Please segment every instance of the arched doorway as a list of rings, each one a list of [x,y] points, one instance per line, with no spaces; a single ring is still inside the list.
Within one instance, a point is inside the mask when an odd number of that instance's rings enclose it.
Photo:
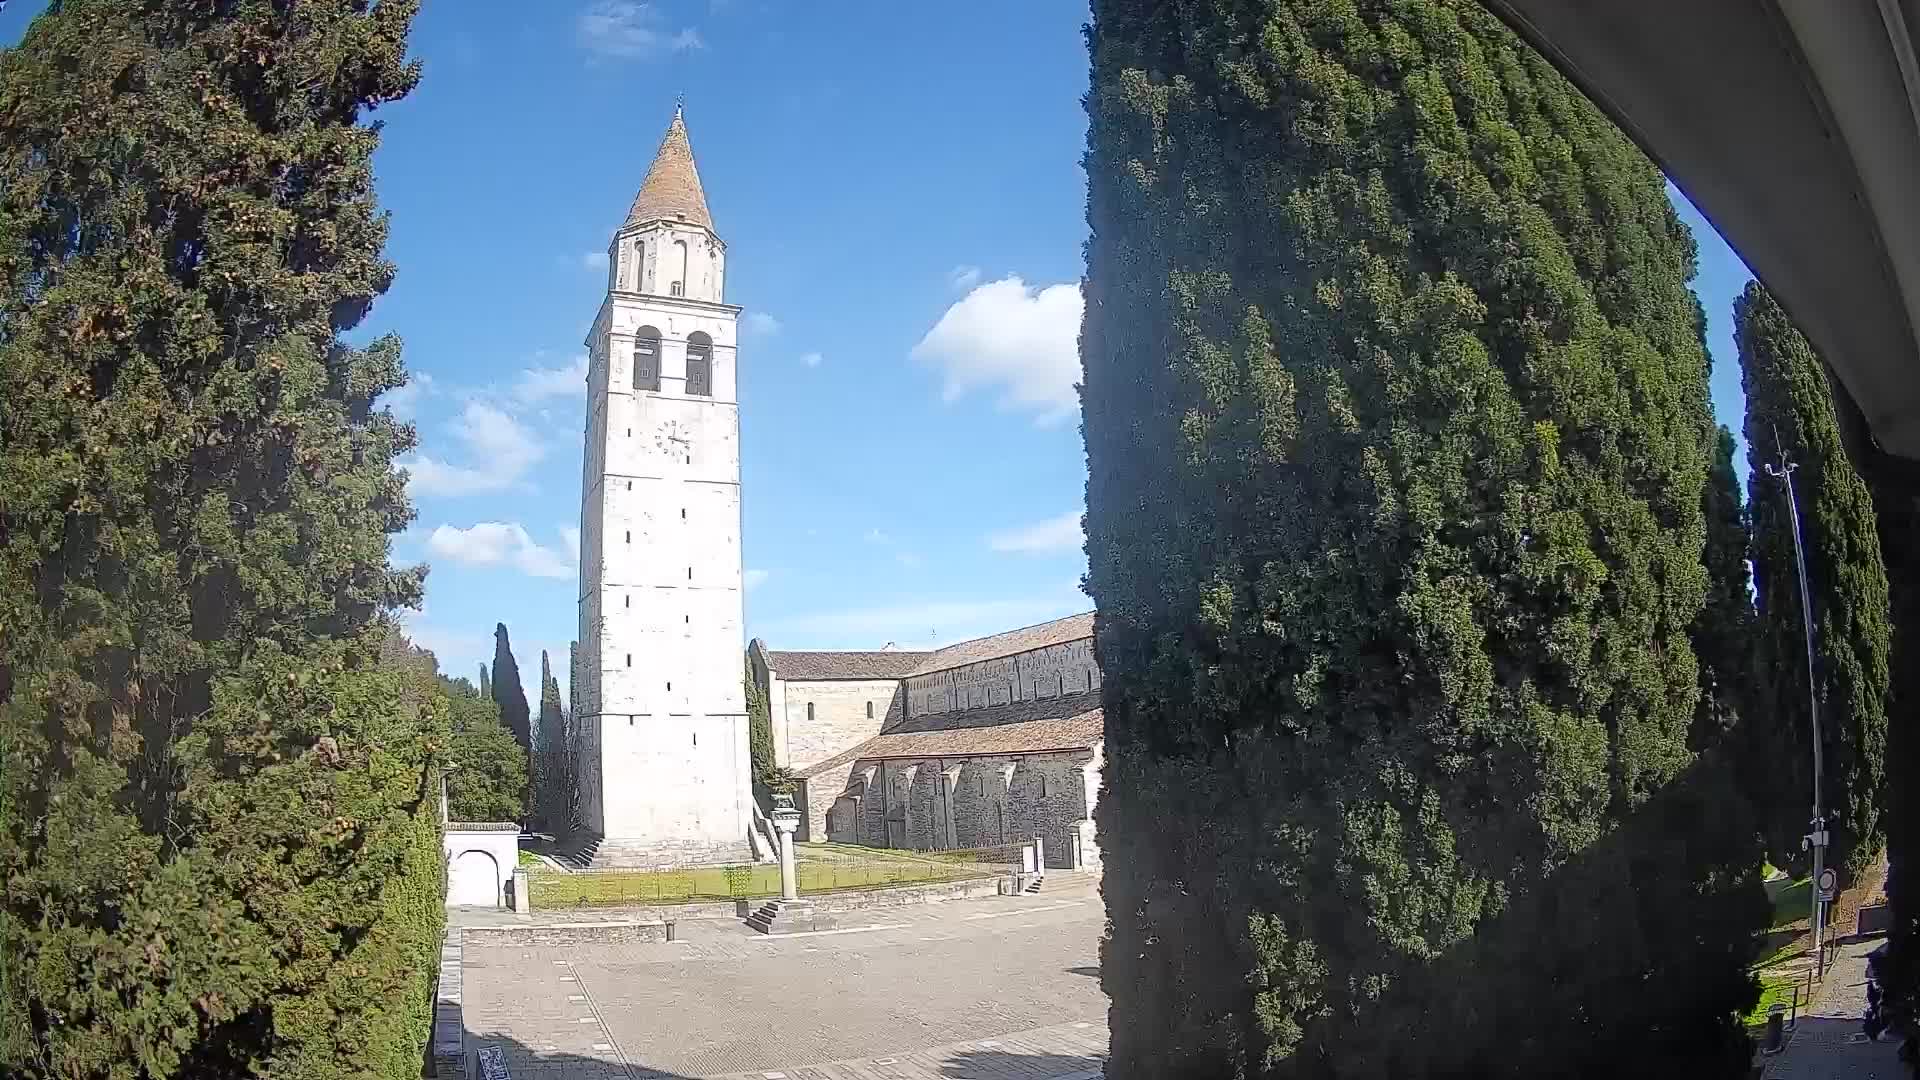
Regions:
[[[467,850],[458,855],[449,867],[447,905],[452,906],[471,906],[500,907],[498,866],[491,854],[478,850]]]

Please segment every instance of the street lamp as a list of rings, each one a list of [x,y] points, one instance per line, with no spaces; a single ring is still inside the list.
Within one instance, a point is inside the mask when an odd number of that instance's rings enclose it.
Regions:
[[[1824,978],[1824,953],[1822,947],[1823,904],[1821,889],[1824,850],[1828,840],[1821,804],[1822,746],[1817,690],[1815,680],[1814,630],[1802,532],[1793,477],[1797,464],[1789,460],[1775,428],[1776,445],[1779,449],[1779,464],[1767,463],[1763,466],[1768,474],[1782,481],[1787,495],[1796,560],[1804,632],[1813,755],[1813,794],[1811,832],[1803,839],[1803,847],[1812,850],[1811,924],[1817,974]]]

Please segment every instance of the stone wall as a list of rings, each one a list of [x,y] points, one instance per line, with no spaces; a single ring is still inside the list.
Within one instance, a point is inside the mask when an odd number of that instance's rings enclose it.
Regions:
[[[905,682],[906,716],[915,716],[1008,704],[1013,701],[1039,700],[1100,688],[1100,674],[1089,637],[1013,655],[909,677]]]
[[[1099,782],[1099,749],[1089,749],[1013,755],[989,755],[945,758],[864,760],[855,762],[824,816],[826,839],[873,846],[939,849],[988,847],[1044,837],[1049,867],[1098,866],[1098,849],[1087,850],[1093,837],[1089,818]],[[809,802],[824,801],[828,793],[809,791]]]
[[[769,694],[776,764],[799,772],[863,742],[904,717],[904,697],[898,680],[789,681],[776,678]]]

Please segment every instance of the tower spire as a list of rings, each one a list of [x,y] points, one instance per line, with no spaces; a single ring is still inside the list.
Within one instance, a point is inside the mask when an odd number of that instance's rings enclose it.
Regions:
[[[647,174],[635,198],[623,227],[631,227],[652,221],[669,220],[685,221],[712,230],[713,224],[695,164],[683,116],[683,99],[676,101],[675,112]]]

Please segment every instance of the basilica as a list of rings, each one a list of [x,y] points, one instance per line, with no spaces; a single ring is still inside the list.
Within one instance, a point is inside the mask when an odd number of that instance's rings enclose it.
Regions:
[[[726,248],[707,205],[684,118],[677,108],[654,159],[609,247],[605,294],[586,338],[589,361],[580,525],[579,668],[574,674],[578,827],[590,836],[591,863],[600,866],[674,866],[764,859],[771,846],[752,789],[741,652],[744,630],[737,330],[740,308],[725,301]],[[1102,720],[1088,613],[930,651],[793,652],[751,642],[748,663],[771,703],[776,762],[800,776],[801,839],[927,849],[990,847],[1042,837],[1049,866],[1098,867],[1092,814],[1100,783]]]

